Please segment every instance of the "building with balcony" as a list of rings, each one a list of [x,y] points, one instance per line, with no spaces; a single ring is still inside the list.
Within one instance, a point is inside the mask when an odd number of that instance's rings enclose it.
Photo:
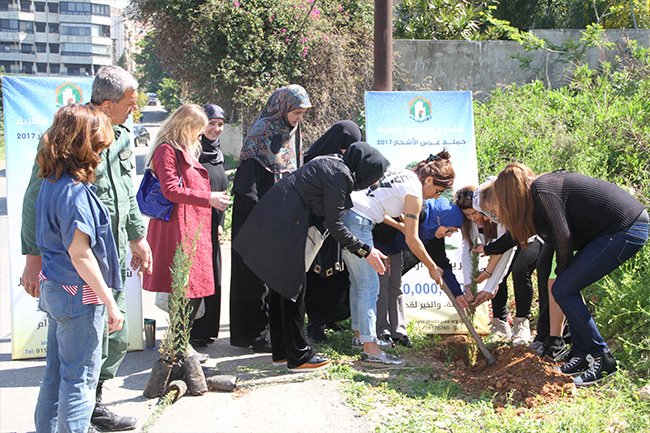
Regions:
[[[121,9],[114,7],[115,0],[66,1],[50,0],[46,1],[0,0],[0,65],[9,73],[41,76],[62,75],[93,76],[100,67],[115,63],[115,59],[120,57],[114,51],[115,43],[114,38],[123,31],[112,28],[117,22],[120,26],[123,20],[111,20],[116,15],[122,16]]]

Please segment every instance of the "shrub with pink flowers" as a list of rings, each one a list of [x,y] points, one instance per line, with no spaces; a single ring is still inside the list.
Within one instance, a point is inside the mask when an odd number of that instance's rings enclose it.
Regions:
[[[363,109],[363,94],[372,87],[373,45],[373,0],[367,0],[132,0],[131,4],[137,19],[152,26],[156,34],[156,56],[165,71],[175,80],[180,82],[186,94],[181,96],[187,101],[219,103],[225,108],[230,121],[242,121],[245,128],[250,124],[272,91],[290,83],[300,84],[307,89],[314,107],[306,117],[304,130],[308,143],[338,120],[357,117]]]

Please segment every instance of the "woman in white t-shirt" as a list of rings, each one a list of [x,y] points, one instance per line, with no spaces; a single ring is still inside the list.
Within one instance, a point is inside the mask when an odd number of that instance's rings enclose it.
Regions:
[[[363,346],[362,361],[386,364],[402,364],[403,360],[382,352],[380,345],[388,345],[376,337],[376,306],[379,289],[378,273],[383,275],[386,269],[383,261],[387,257],[373,247],[372,230],[376,223],[384,222],[399,229],[404,233],[408,247],[428,269],[431,277],[440,285],[442,284],[442,272],[430,257],[418,235],[418,225],[423,199],[436,198],[453,185],[455,174],[451,165],[449,153],[444,150],[436,155],[431,155],[424,161],[417,164],[413,171],[404,169],[388,169],[384,176],[375,184],[365,190],[357,191],[352,193],[353,208],[344,214],[343,222],[353,234],[370,247],[366,250],[359,249],[355,254],[343,249],[343,256],[350,275],[350,301],[352,328],[355,333],[352,346]],[[461,306],[466,307],[469,303],[462,295],[458,299]],[[403,223],[394,220],[403,215]]]

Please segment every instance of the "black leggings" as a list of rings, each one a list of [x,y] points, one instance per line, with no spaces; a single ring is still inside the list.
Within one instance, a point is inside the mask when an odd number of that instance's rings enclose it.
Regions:
[[[527,249],[518,248],[512,261],[508,272],[499,286],[497,292],[492,300],[493,317],[503,320],[507,320],[508,312],[507,304],[508,296],[508,292],[507,281],[508,275],[512,274],[516,307],[516,317],[529,317],[531,311],[531,307],[533,295],[532,274],[536,268],[538,259],[542,246],[540,240],[534,240]]]
[[[551,270],[554,251],[553,247],[546,242],[542,247],[537,264],[538,285],[539,307],[539,315],[537,324],[535,340],[541,341],[545,341],[546,337],[550,335],[549,297],[548,286],[548,282]]]

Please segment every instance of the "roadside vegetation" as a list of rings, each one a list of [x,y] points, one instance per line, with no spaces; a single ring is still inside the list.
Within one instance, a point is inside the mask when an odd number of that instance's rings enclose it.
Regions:
[[[441,363],[432,359],[430,366],[412,365],[400,370],[364,368],[355,361],[357,354],[350,349],[351,331],[327,331],[331,343],[318,347],[337,362],[325,375],[336,380],[344,380],[348,402],[376,423],[378,432],[616,432],[650,432],[650,335],[650,298],[646,295],[650,282],[650,247],[646,246],[639,254],[615,272],[584,291],[584,295],[605,338],[619,361],[619,372],[599,385],[573,391],[558,399],[529,408],[508,397],[504,401],[488,390],[479,396],[468,395],[449,373],[454,367],[454,353],[439,336],[416,336],[414,347],[393,349],[408,361],[418,357],[430,347],[442,347],[448,354]],[[480,181],[497,173],[509,162],[521,161],[539,173],[561,169],[579,172],[613,182],[627,189],[648,207],[650,203],[650,50],[639,46],[633,40],[619,53],[616,62],[590,66],[582,62],[582,53],[589,48],[608,50],[616,49],[601,39],[602,26],[590,26],[584,33],[582,40],[570,42],[563,47],[549,47],[546,41],[527,40],[529,46],[563,52],[561,60],[571,65],[567,87],[549,90],[539,81],[521,86],[511,86],[495,90],[486,100],[473,104]]]

